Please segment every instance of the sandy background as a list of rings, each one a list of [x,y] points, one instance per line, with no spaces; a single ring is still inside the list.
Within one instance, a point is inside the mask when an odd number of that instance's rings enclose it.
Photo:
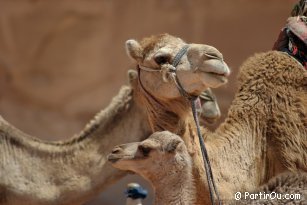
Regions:
[[[129,37],[138,39],[152,34],[169,33],[182,38],[189,42],[209,44],[219,49],[224,55],[226,61],[232,70],[230,82],[225,86],[214,91],[217,95],[224,117],[233,98],[236,84],[236,76],[239,65],[249,56],[256,52],[271,50],[273,43],[296,1],[292,0],[141,0],[10,0],[0,0],[0,115],[18,128],[25,132],[44,139],[54,140],[67,138],[80,131],[89,119],[98,111],[106,106],[122,85],[127,82],[126,75],[127,70],[133,67],[125,52],[124,43]],[[134,176],[124,179],[120,184],[116,184],[100,196],[86,204],[115,205],[124,204],[125,200],[123,193],[126,183],[140,179]],[[145,204],[151,204],[152,197],[148,197]],[[142,185],[149,187],[143,180]]]

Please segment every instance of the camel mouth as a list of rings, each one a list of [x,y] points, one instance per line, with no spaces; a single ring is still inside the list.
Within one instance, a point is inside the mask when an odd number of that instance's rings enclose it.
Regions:
[[[110,154],[107,156],[107,160],[111,163],[114,164],[120,161],[123,161],[128,160],[126,161],[132,160],[136,161],[145,159],[146,157],[139,156],[137,157],[133,155],[122,155],[114,154]]]
[[[121,159],[120,157],[112,155],[113,154],[111,154],[107,156],[107,160],[112,163],[115,163]]]
[[[227,78],[229,75],[229,73],[225,72],[224,73],[214,72],[206,72],[206,73],[219,76]]]
[[[107,156],[107,160],[113,164],[119,161],[126,160],[136,159],[133,157],[135,156],[127,155],[122,155],[114,154],[110,154]]]
[[[120,155],[111,154],[107,156],[107,160],[112,163],[115,163],[121,160],[127,159],[131,159],[132,158],[131,156],[121,155]]]
[[[222,83],[227,83],[228,81],[228,79],[229,73],[225,72],[226,73],[209,72],[205,72],[207,73],[205,74],[211,78],[213,78],[221,82]]]

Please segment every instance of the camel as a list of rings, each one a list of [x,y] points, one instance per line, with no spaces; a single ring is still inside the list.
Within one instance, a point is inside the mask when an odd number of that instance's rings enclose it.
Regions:
[[[115,167],[122,170],[132,171],[140,175],[151,183],[155,193],[155,205],[160,205],[164,204],[171,205],[191,205],[195,203],[196,196],[194,178],[193,180],[192,160],[183,141],[179,136],[167,131],[153,133],[149,138],[141,142],[130,143],[116,146],[108,156],[108,159],[112,164]]]
[[[140,69],[138,75],[130,71],[131,85],[122,87],[118,95],[114,98],[109,106],[97,114],[81,133],[65,141],[51,142],[43,141],[22,132],[11,125],[3,119],[0,119],[0,204],[13,205],[25,204],[34,205],[44,205],[55,204],[59,205],[82,204],[127,173],[115,169],[106,162],[106,155],[117,144],[135,141],[140,141],[148,137],[158,127],[162,129],[167,128],[162,125],[153,123],[152,116],[163,117],[170,120],[176,128],[181,122],[176,114],[165,109],[160,113],[151,112],[143,100],[150,96],[158,105],[166,104],[176,107],[178,101],[184,101],[174,82],[170,81],[170,76],[164,72],[164,78],[157,72],[148,73]],[[227,82],[227,77],[229,69],[222,59],[222,54],[215,48],[207,45],[197,44],[189,44],[186,54],[181,58],[180,63],[177,67],[177,77],[188,94],[198,95],[209,87],[217,87]],[[166,34],[146,38],[139,42],[135,40],[128,40],[126,44],[127,52],[132,59],[136,59],[138,66],[146,66],[157,70],[164,61],[171,61],[182,47],[187,44],[179,38]],[[142,82],[144,87],[139,86]]]
[[[248,59],[241,67],[238,91],[232,104],[225,122],[213,133],[209,133],[205,134],[209,156],[211,161],[212,169],[215,175],[217,185],[224,199],[231,199],[236,191],[246,191],[253,190],[261,184],[265,183],[271,178],[287,170],[294,171],[307,171],[307,120],[306,115],[307,101],[306,88],[307,90],[306,72],[301,64],[285,53],[274,51],[258,54]]]
[[[209,156],[215,181],[221,196],[222,200],[232,200],[236,191],[247,191],[254,190],[262,184],[266,183],[269,179],[285,171],[307,171],[307,131],[306,108],[307,104],[306,85],[306,72],[301,64],[283,52],[270,51],[265,53],[261,53],[249,58],[241,67],[238,90],[225,121],[212,133],[206,129],[202,130]],[[153,85],[142,85],[137,81],[137,94],[146,108],[151,126],[153,131],[159,131],[168,130],[182,137],[192,158],[193,164],[193,175],[196,180],[196,204],[208,204],[210,199],[199,145],[189,103],[183,98],[179,98],[174,102],[155,103],[160,96],[151,96],[158,91],[153,89]],[[156,78],[153,73],[147,72],[146,79]],[[171,118],[165,114],[173,113]],[[141,56],[134,59],[138,62]]]
[[[164,130],[163,132],[156,132],[147,139],[141,142],[130,143],[116,146],[108,156],[108,159],[114,167],[123,170],[128,170],[138,174],[150,182],[155,192],[155,204],[187,204],[191,205],[195,203],[195,184],[192,175],[192,163],[191,158],[183,141],[179,136]],[[240,205],[255,204],[280,204],[286,204],[291,202],[293,204],[300,204],[307,199],[307,172],[301,172],[296,173],[290,172],[285,172],[269,180],[269,182],[262,186],[245,198],[245,193],[241,193],[241,200],[223,201],[224,204]],[[272,199],[267,195],[266,199],[263,194],[271,194],[274,198],[278,194],[290,194],[294,197],[293,194],[297,194],[296,197],[300,197],[295,200],[290,198],[279,198]],[[257,199],[254,195],[258,194]],[[260,198],[259,193],[262,194]]]

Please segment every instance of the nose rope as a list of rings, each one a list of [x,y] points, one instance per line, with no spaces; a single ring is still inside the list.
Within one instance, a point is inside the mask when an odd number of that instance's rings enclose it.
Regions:
[[[196,109],[196,100],[199,96],[190,95],[183,87],[178,78],[176,71],[177,71],[177,67],[179,64],[182,58],[187,52],[189,45],[184,45],[179,51],[174,58],[173,62],[168,71],[171,75],[173,78],[177,88],[182,96],[186,98],[190,102],[192,110],[194,121],[196,125],[197,130],[197,134],[199,139],[204,166],[207,178],[207,181],[209,189],[211,204],[215,205],[214,194],[216,195],[218,205],[222,205],[221,204],[219,196],[214,180],[210,162],[205,144],[201,134],[200,128],[199,121]],[[139,79],[140,82],[140,70],[143,70],[149,72],[162,72],[162,69],[155,69],[140,65],[138,65]],[[214,56],[209,54],[204,54],[209,57],[214,57],[215,59],[219,59],[218,58]]]

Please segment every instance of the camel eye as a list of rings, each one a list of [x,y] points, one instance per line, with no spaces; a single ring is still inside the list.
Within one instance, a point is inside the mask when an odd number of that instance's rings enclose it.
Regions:
[[[143,156],[147,157],[149,154],[151,150],[151,148],[149,147],[140,145],[138,148],[143,155]]]
[[[170,59],[170,57],[166,55],[159,55],[154,58],[155,61],[158,65],[162,65],[168,63]]]

